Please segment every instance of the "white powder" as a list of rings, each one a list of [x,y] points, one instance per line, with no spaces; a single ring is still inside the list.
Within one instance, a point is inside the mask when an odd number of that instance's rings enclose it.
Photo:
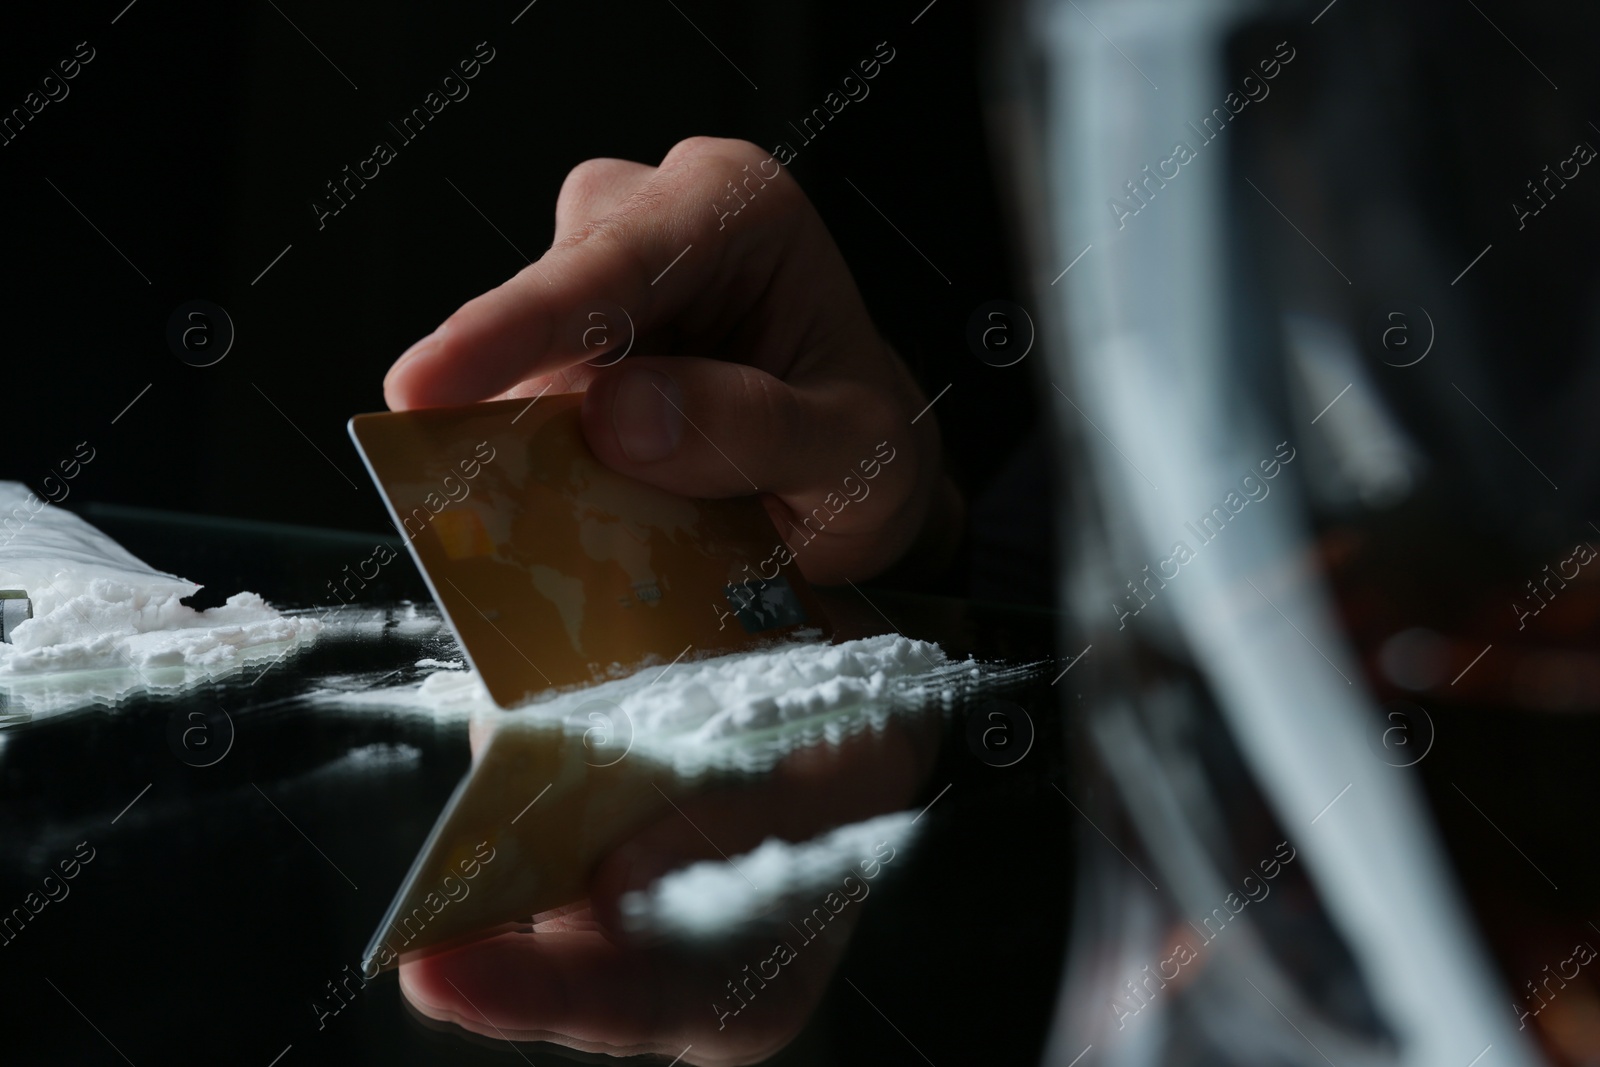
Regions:
[[[351,750],[330,766],[337,768],[348,767],[363,770],[409,770],[420,764],[422,753],[421,748],[405,743],[374,742]]]
[[[938,645],[888,634],[832,645],[819,641],[786,643],[750,651],[647,667],[628,677],[554,694],[515,712],[503,712],[492,702],[476,671],[442,670],[415,684],[358,692],[321,692],[313,698],[343,707],[371,707],[459,718],[480,716],[497,721],[514,721],[520,717],[562,722],[575,735],[594,728],[596,713],[633,753],[667,762],[686,774],[729,757],[743,767],[764,766],[801,744],[817,740],[838,741],[862,729],[882,725],[894,711],[920,707],[930,695],[949,697],[961,687],[975,685],[972,661],[952,665]]]
[[[665,875],[647,890],[628,893],[620,903],[627,923],[631,929],[700,937],[726,932],[765,915],[785,902],[819,903],[830,892],[862,900],[871,891],[865,880],[865,872],[878,873],[886,854],[874,848],[887,842],[891,858],[911,841],[916,812],[893,813],[839,828],[809,841],[794,845],[772,837],[751,852],[726,862],[702,861]]]
[[[788,644],[767,650],[732,655],[640,673],[632,679],[591,688],[584,695],[586,701],[607,700],[617,704],[629,717],[636,734],[648,736],[689,735],[701,742],[750,734],[885,697],[898,681],[941,668],[947,660],[939,646],[891,634],[834,645],[820,643]],[[644,686],[627,684],[648,677]]]
[[[317,679],[319,687],[306,695],[309,701],[348,710],[372,710],[412,714],[446,721],[501,714],[500,709],[493,703],[475,672],[445,668],[436,670],[419,682],[375,688],[376,684],[397,673],[329,676]],[[427,668],[420,660],[416,666]]]
[[[822,642],[792,643],[668,666],[657,664],[620,679],[551,695],[517,712],[504,712],[492,701],[477,672],[457,669],[453,661],[422,660],[416,665],[445,667],[416,684],[367,691],[317,694],[321,698],[343,704],[363,704],[443,713],[499,715],[530,714],[567,719],[587,729],[586,705],[602,700],[624,711],[637,735],[665,736],[692,733],[705,740],[753,732],[883,696],[896,682],[945,667],[947,658],[937,645],[891,634],[833,645]]]
[[[431,633],[440,629],[443,625],[443,619],[432,606],[419,611],[418,606],[410,602],[403,602],[404,612],[392,622],[397,632],[409,635],[417,635]]]
[[[223,606],[200,612],[179,602],[201,589],[196,583],[151,568],[79,517],[39,500],[17,483],[0,482],[0,516],[11,516],[0,531],[0,589],[26,590],[34,616],[16,627],[10,643],[0,643],[0,687],[29,706],[30,691],[52,710],[59,710],[55,695],[73,690],[56,684],[66,672],[133,671],[151,688],[187,686],[254,661],[271,660],[316,635],[320,624],[315,619],[285,616],[252,592],[235,593]],[[118,686],[91,686],[95,693]]]

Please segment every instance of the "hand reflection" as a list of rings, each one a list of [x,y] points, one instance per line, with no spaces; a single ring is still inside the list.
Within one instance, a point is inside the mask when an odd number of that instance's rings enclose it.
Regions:
[[[869,730],[840,744],[819,744],[793,753],[762,779],[695,795],[612,851],[591,874],[588,899],[535,917],[533,926],[400,966],[401,989],[418,1012],[492,1038],[547,1041],[585,1052],[625,1055],[656,1053],[694,1064],[748,1064],[769,1057],[797,1035],[822,995],[862,911],[839,894],[822,892],[778,905],[775,913],[708,943],[629,933],[623,921],[622,900],[629,891],[644,890],[664,874],[694,862],[738,857],[770,837],[803,842],[836,826],[908,807],[930,772],[940,733],[939,717],[927,714],[914,719],[895,717],[882,732]],[[806,919],[826,896],[836,897],[826,926]],[[475,750],[484,738],[474,729]]]

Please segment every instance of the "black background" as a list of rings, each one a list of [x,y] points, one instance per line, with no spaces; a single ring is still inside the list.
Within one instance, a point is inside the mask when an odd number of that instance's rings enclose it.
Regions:
[[[8,110],[85,39],[97,56],[0,154],[0,197],[7,206],[4,273],[11,331],[0,349],[7,427],[0,474],[33,485],[85,439],[97,454],[70,489],[79,498],[356,530],[388,530],[388,520],[343,430],[350,414],[382,409],[381,377],[394,359],[463,302],[506,279],[552,242],[554,199],[567,172],[585,158],[611,156],[653,163],[688,135],[743,137],[770,149],[860,61],[887,40],[896,58],[797,158],[792,169],[836,235],[881,327],[916,369],[929,397],[954,382],[940,408],[955,471],[970,490],[980,488],[1034,420],[1026,366],[991,369],[966,351],[965,319],[980,302],[1012,293],[979,119],[972,5],[942,0],[913,26],[914,5],[639,3],[540,0],[511,23],[525,3],[369,5],[206,4],[140,0],[118,17],[120,2],[34,13],[0,40],[0,101]],[[169,351],[164,334],[173,309],[194,298],[222,305],[237,328],[233,350],[214,367],[188,367]],[[388,130],[485,40],[496,58],[409,144]],[[320,231],[310,202],[380,139],[395,143],[399,155]],[[857,184],[949,278],[948,284],[845,180]],[[153,388],[113,426],[110,421],[149,383]]]

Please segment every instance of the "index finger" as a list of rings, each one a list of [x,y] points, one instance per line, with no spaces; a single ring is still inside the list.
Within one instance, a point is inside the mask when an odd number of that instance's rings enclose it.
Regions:
[[[577,230],[502,285],[466,303],[398,360],[385,379],[385,395],[392,409],[467,403],[493,397],[531,376],[549,373],[595,357],[583,344],[583,307],[599,300],[626,309],[638,333],[645,334],[683,316],[703,320],[737,312],[761,295],[779,264],[803,195],[775,160],[747,142],[696,137],[675,146],[652,178],[616,211]],[[765,218],[766,226],[727,229],[717,209],[735,178],[761,194],[748,205]]]

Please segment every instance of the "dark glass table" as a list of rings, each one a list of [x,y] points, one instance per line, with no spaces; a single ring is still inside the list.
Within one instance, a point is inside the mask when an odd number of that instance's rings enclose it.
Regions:
[[[283,608],[327,616],[328,630],[308,649],[175,696],[145,696],[12,725],[0,734],[0,906],[22,907],[64,860],[87,857],[70,881],[51,881],[52,899],[0,944],[7,1018],[4,1063],[454,1063],[595,1060],[548,1045],[509,1046],[435,1024],[407,1008],[391,973],[373,981],[337,1015],[321,1016],[332,983],[359,967],[360,955],[445,801],[470,764],[466,723],[376,709],[350,710],[315,701],[315,692],[398,684],[426,673],[416,662],[460,655],[404,552],[350,602],[329,611],[329,584],[395,538],[88,506],[81,513],[147,561],[204,583],[197,607],[249,588]],[[939,1062],[1035,1062],[1053,1003],[1069,913],[1075,817],[1049,783],[1062,778],[1066,752],[1047,676],[1004,696],[1038,728],[1025,758],[1007,768],[979,758],[967,739],[972,706],[947,709],[946,742],[918,805],[938,800],[909,859],[881,886],[812,1021],[774,1063],[924,1063],[919,1048]],[[1057,625],[1051,614],[870,590],[833,597],[834,612],[860,632],[901,631],[940,642],[953,655],[1022,663],[1052,657]]]
[[[459,655],[404,553],[342,605],[329,585],[395,538],[89,506],[82,513],[142,558],[205,584],[198,607],[248,588],[287,609],[325,615],[329,628],[309,649],[175,696],[146,696],[10,725],[0,735],[0,918],[14,916],[0,940],[8,1064],[213,1062],[249,1064],[594,1062],[597,1058],[543,1044],[511,1045],[431,1022],[407,1007],[391,974],[373,981],[336,1014],[324,1015],[330,985],[350,973],[470,757],[466,722],[320,701],[318,692],[357,692],[419,678],[418,660]],[[1229,970],[1269,965],[1348,1047],[1380,1058],[1396,1042],[1368,980],[1327,917],[1304,862],[1284,862],[1269,894],[1219,936],[1175,902],[1185,879],[1236,881],[1306,830],[1285,831],[1194,669],[1149,646],[1083,655],[1088,641],[1054,613],[868,589],[823,592],[842,633],[902,632],[987,662],[1047,664],[1006,692],[942,708],[942,747],[915,806],[931,805],[914,849],[877,890],[816,1012],[773,1064],[1038,1063],[1057,1012],[1108,1021],[1142,1002],[1126,981],[1161,958],[1124,958],[1129,922],[1155,923],[1153,938],[1195,935],[1205,952],[1176,988],[1145,986],[1169,1012],[1171,1063],[1253,1062],[1227,1036],[1259,1031],[1266,1009],[1227,993]],[[1450,707],[1424,760],[1392,768],[1420,786],[1463,895],[1508,991],[1562,960],[1596,897],[1596,777],[1587,770],[1600,728],[1595,715],[1533,713],[1471,702]],[[1581,981],[1557,1000],[1571,1049],[1600,1018]],[[1198,849],[1172,832],[1185,822],[1202,828]],[[1515,824],[1515,845],[1485,813]],[[45,878],[76,862],[71,881]],[[1152,819],[1152,797],[1172,809]]]

